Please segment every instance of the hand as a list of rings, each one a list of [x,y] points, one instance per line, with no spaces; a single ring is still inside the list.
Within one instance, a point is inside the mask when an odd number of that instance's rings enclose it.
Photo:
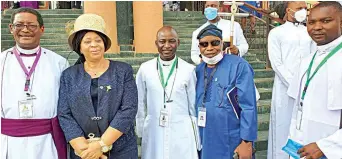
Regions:
[[[229,48],[230,53],[235,54],[233,55],[238,55],[239,54],[239,50],[238,49],[235,45],[231,45]]]
[[[81,158],[84,159],[99,159],[103,154],[101,150],[101,144],[100,146],[99,142],[92,142],[88,144],[88,149],[84,150],[80,155]]]
[[[239,155],[239,159],[252,159],[252,142],[245,143],[247,142],[243,141],[242,141],[240,145],[236,148],[234,152],[235,152]]]
[[[71,147],[72,146],[76,153],[77,154],[81,154],[84,150],[88,149],[88,141],[83,137],[79,137],[74,139],[73,138],[70,142]]]
[[[300,149],[299,149],[297,153],[300,154],[300,158],[305,157],[305,159],[318,159],[322,157],[324,155],[322,151],[321,151],[316,143],[312,143],[310,144],[309,144]]]
[[[100,159],[108,159],[108,157],[104,155],[100,156]]]

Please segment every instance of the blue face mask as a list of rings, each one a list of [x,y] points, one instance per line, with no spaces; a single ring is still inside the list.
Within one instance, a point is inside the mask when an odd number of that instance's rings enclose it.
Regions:
[[[289,138],[286,144],[282,149],[284,151],[288,154],[295,159],[300,159],[300,155],[297,152],[299,149],[303,147],[304,146],[290,139]]]
[[[204,14],[208,20],[212,20],[216,18],[218,13],[218,9],[217,8],[207,7],[209,8],[205,8],[204,13]]]
[[[299,149],[300,149],[304,146],[296,142],[291,139],[288,139],[287,143],[286,144],[282,149],[284,151],[288,154],[295,159],[300,159],[300,155],[297,153]],[[328,159],[324,156],[319,159]]]

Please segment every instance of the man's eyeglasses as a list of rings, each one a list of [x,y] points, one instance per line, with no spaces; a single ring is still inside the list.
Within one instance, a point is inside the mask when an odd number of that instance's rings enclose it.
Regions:
[[[210,42],[211,45],[212,46],[218,46],[222,43],[221,42],[220,40],[215,40]],[[199,42],[199,45],[202,47],[208,47],[209,43],[209,42]]]
[[[14,24],[13,23],[14,29],[19,30],[23,30],[26,26],[27,29],[31,31],[34,31],[40,26],[36,24],[37,25],[29,24],[28,25],[22,24]]]

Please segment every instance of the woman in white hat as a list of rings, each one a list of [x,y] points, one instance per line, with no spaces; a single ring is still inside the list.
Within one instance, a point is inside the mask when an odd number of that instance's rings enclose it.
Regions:
[[[71,146],[71,150],[69,154],[71,159],[81,158],[86,159],[112,158],[119,159],[138,159],[137,143],[134,131],[134,122],[137,110],[137,90],[133,75],[133,70],[131,66],[125,63],[108,60],[104,58],[104,53],[111,47],[111,40],[105,32],[105,22],[100,16],[93,14],[84,14],[77,18],[74,25],[74,29],[68,40],[69,44],[73,51],[80,55],[79,63],[67,69],[62,73],[59,96],[58,107],[58,115],[61,127],[64,132],[67,141]]]

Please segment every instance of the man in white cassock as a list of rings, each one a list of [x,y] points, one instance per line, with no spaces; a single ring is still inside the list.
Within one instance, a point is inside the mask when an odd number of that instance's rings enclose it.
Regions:
[[[1,115],[1,159],[66,159],[66,142],[62,131],[59,126],[57,116],[57,107],[60,76],[63,70],[69,65],[66,59],[55,53],[40,46],[40,38],[44,31],[44,26],[42,16],[35,10],[28,8],[19,8],[13,12],[10,26],[10,30],[16,42],[16,45],[0,54],[0,81],[1,85],[0,89]]]
[[[288,159],[288,155],[281,149],[286,143],[287,140],[292,112],[293,107],[289,106],[288,103],[289,98],[286,92],[290,81],[298,70],[298,66],[301,60],[308,55],[315,46],[315,44],[310,37],[303,23],[306,19],[307,13],[307,7],[304,1],[295,1],[291,2],[285,2],[284,6],[286,9],[287,19],[284,24],[271,30],[268,37],[268,52],[270,61],[275,74],[272,95],[271,109],[269,129],[268,148],[268,159]]]
[[[142,159],[198,159],[197,146],[199,149],[198,134],[195,113],[195,103],[196,93],[195,89],[196,83],[195,67],[175,55],[175,53],[180,42],[176,31],[171,26],[164,26],[158,31],[155,43],[158,49],[159,57],[153,59],[142,64],[140,67],[136,77],[136,81],[138,89],[138,112],[136,118],[137,137],[142,137],[142,142],[141,151]]]
[[[229,47],[229,51],[232,55],[233,54],[241,56],[241,57],[247,53],[249,45],[248,44],[243,34],[243,32],[239,23],[235,22],[234,23],[234,32],[233,39],[234,45],[230,45],[230,40],[229,40],[231,32],[230,27],[231,29],[231,22],[232,21],[223,19],[219,16],[218,15],[218,11],[220,6],[220,2],[218,1],[206,1],[204,14],[206,18],[208,21],[205,23],[200,27],[193,32],[192,36],[191,57],[192,61],[197,65],[201,63],[199,44],[197,37],[201,30],[208,26],[208,25],[212,24],[216,26],[223,31],[222,32],[222,33],[224,45],[223,51],[227,47]]]
[[[308,159],[317,159],[325,156],[328,159],[342,159],[342,131],[341,127],[342,105],[342,67],[341,63],[342,59],[342,38],[341,34],[342,22],[342,7],[338,2],[332,1],[325,1],[320,3],[311,10],[308,18],[307,29],[310,36],[317,44],[317,49],[309,56],[303,59],[300,65],[298,74],[290,84],[288,92],[289,96],[295,99],[293,113],[291,122],[289,139],[305,146],[297,151],[299,155]]]

